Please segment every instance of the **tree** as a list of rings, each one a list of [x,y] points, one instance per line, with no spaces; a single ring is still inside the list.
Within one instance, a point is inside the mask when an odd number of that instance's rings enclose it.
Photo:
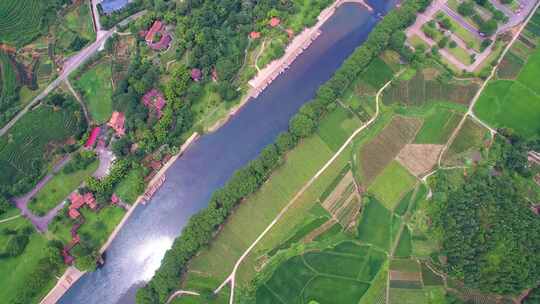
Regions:
[[[0,193],[0,215],[7,212],[9,210],[13,208],[13,207],[9,201],[2,195]]]
[[[290,124],[290,132],[300,138],[306,137],[312,134],[315,128],[315,124],[313,120],[307,116],[302,114],[297,114],[291,119]]]
[[[471,16],[475,13],[474,6],[473,2],[469,1],[463,1],[458,7],[458,13],[466,17]]]
[[[495,33],[495,32],[497,29],[497,23],[493,18],[485,22],[483,22],[480,26],[480,32],[484,33],[485,35],[490,36]]]
[[[279,153],[283,155],[295,146],[297,142],[296,138],[290,133],[288,132],[283,132],[277,137],[276,141],[276,145],[279,152]]]
[[[403,31],[395,31],[390,37],[390,41],[389,43],[390,47],[396,51],[400,52],[401,51],[403,47],[407,37]]]
[[[452,24],[449,18],[445,17],[439,21],[439,23],[444,29],[451,30],[452,28]]]
[[[6,245],[5,252],[6,255],[11,257],[15,257],[21,254],[24,250],[29,241],[29,237],[27,235],[21,234],[23,235],[17,235],[10,237]]]

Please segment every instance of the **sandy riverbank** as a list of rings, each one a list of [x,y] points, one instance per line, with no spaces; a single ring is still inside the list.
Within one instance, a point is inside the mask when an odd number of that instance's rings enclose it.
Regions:
[[[82,272],[75,267],[74,266],[70,266],[58,281],[54,288],[50,290],[48,294],[40,301],[40,304],[52,304],[56,303],[71,286],[86,272]]]
[[[237,105],[231,108],[227,116],[217,121],[217,122],[205,131],[209,132],[214,132],[227,122],[230,119],[244,106],[253,98],[254,99],[268,87],[275,79],[289,68],[294,62],[296,58],[302,54],[321,33],[320,29],[323,25],[335,12],[343,3],[357,3],[363,6],[371,12],[374,9],[363,0],[336,0],[332,5],[322,10],[317,19],[317,23],[312,27],[304,29],[300,34],[296,35],[286,48],[285,53],[282,57],[271,62],[258,72],[255,77],[248,81],[250,88],[246,94]]]

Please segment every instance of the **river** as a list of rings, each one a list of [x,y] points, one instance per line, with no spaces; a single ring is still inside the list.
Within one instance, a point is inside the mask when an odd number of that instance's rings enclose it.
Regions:
[[[226,124],[215,132],[201,137],[167,171],[167,180],[148,204],[138,206],[106,251],[106,265],[94,272],[86,274],[58,301],[63,304],[84,304],[134,303],[136,289],[149,280],[158,267],[165,253],[191,216],[206,205],[214,190],[222,186],[234,172],[256,157],[265,146],[273,142],[278,134],[287,129],[289,120],[304,103],[312,99],[318,87],[330,78],[335,71],[357,46],[361,44],[378,21],[378,15],[383,14],[394,6],[394,0],[373,0],[368,3],[376,10],[371,13],[357,3],[346,3],[339,7],[336,12],[322,27],[322,33],[304,53],[298,57],[288,70],[274,81],[264,92],[245,106]]]

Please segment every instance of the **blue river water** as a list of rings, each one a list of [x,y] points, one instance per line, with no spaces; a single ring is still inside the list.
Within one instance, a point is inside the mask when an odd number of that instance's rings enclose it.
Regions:
[[[265,146],[273,142],[278,134],[287,129],[289,120],[304,103],[312,99],[318,87],[329,79],[346,58],[363,42],[381,17],[395,5],[395,0],[371,0],[370,5],[375,9],[371,13],[357,3],[344,3],[322,27],[322,33],[303,54],[299,56],[287,71],[279,77],[261,94],[245,106],[225,125],[215,132],[201,137],[176,161],[166,174],[167,180],[149,203],[137,207],[106,252],[106,264],[95,272],[86,274],[69,289],[59,302],[63,304],[87,304],[134,303],[136,289],[150,279],[160,264],[165,253],[192,215],[206,206],[211,194],[225,183],[234,172],[256,157]]]

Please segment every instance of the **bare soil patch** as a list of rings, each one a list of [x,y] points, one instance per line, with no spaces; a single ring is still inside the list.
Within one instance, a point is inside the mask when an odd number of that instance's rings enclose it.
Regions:
[[[408,144],[398,153],[397,160],[414,175],[418,177],[430,171],[437,163],[439,155],[443,149],[443,145],[429,144]]]
[[[422,277],[421,276],[421,272],[407,272],[391,270],[389,271],[390,275],[390,280],[394,281],[398,280],[399,281],[421,281]]]
[[[366,188],[371,184],[377,175],[395,158],[405,145],[411,142],[415,137],[422,124],[422,119],[395,116],[392,120],[373,140],[365,145],[360,153],[361,156],[360,161],[362,177],[363,177],[362,184]]]

